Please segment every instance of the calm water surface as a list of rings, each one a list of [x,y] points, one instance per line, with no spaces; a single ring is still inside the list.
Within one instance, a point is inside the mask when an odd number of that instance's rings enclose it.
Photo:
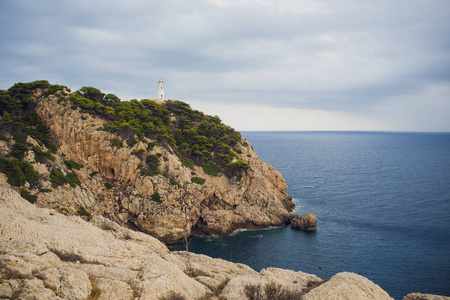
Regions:
[[[318,215],[318,230],[311,232],[294,231],[288,227],[264,230],[240,232],[226,238],[194,238],[190,247],[191,251],[246,264],[257,270],[268,267],[279,267],[320,275],[319,266],[328,278],[339,272],[346,271],[354,272],[373,280],[395,298],[400,299],[408,293],[415,292],[442,294],[450,296],[450,134],[329,132],[244,132],[243,136],[247,138],[261,158],[275,167],[282,173],[289,187],[287,191],[294,199],[299,214],[314,212]]]

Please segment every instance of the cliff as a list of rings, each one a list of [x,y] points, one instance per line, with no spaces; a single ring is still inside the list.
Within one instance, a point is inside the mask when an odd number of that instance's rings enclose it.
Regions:
[[[287,185],[279,172],[259,158],[248,142],[216,117],[205,116],[181,102],[170,102],[161,105],[149,100],[125,102],[108,106],[70,92],[64,87],[47,85],[35,84],[20,94],[17,87],[10,89],[9,93],[17,98],[25,93],[28,105],[32,108],[40,122],[48,128],[52,140],[57,146],[55,153],[49,155],[50,159],[42,159],[41,153],[49,153],[47,145],[25,131],[26,145],[34,145],[23,150],[23,160],[29,162],[39,174],[39,181],[30,187],[28,182],[24,183],[27,192],[37,197],[37,206],[52,208],[69,215],[81,213],[104,216],[122,225],[138,229],[168,243],[178,242],[193,232],[204,234],[227,234],[239,228],[256,228],[285,225],[289,220],[289,212],[294,206],[289,195],[285,192]],[[18,143],[14,130],[9,130],[0,141],[1,156],[7,158],[12,156]],[[127,123],[111,129],[115,122],[126,113],[146,113],[147,122],[129,118]],[[124,111],[124,104],[137,106]],[[95,100],[98,94],[83,94]],[[210,172],[209,167],[216,168],[215,172]],[[74,183],[67,176],[76,178]]]

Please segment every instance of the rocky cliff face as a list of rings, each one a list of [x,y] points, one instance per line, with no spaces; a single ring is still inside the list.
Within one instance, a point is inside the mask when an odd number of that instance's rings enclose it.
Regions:
[[[185,167],[169,145],[161,146],[157,145],[146,151],[148,139],[129,147],[124,141],[120,148],[111,145],[111,141],[116,135],[112,133],[98,130],[105,121],[97,116],[81,112],[68,101],[61,101],[62,94],[45,96],[39,89],[33,96],[36,106],[37,115],[48,128],[55,139],[60,153],[65,154],[64,159],[71,159],[85,166],[79,170],[74,170],[81,182],[76,188],[61,186],[54,189],[47,183],[50,192],[38,194],[37,205],[56,209],[73,215],[81,205],[94,214],[105,216],[121,224],[137,227],[141,230],[169,243],[176,242],[195,231],[204,234],[227,234],[239,228],[254,228],[285,225],[289,219],[289,212],[294,206],[289,195],[285,191],[287,187],[282,175],[271,166],[261,160],[246,140],[242,138],[239,143],[240,152],[237,158],[249,164],[250,168],[238,179],[231,179],[224,175],[210,176],[199,166]],[[158,154],[161,172],[153,176],[142,176],[139,169],[144,157],[150,154]],[[41,175],[48,178],[52,166],[34,162],[32,152],[27,158]],[[69,172],[60,156],[56,161],[64,172]],[[205,179],[205,184],[193,183],[194,177]],[[140,149],[145,150],[137,155],[132,155]]]

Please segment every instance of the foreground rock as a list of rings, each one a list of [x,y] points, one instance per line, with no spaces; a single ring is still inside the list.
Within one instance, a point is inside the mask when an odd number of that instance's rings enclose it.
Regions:
[[[334,276],[328,281],[316,288],[312,290],[301,299],[308,300],[318,299],[327,300],[361,299],[371,299],[376,300],[389,299],[393,300],[383,289],[366,278],[353,273],[343,272]]]
[[[294,229],[306,229],[311,230],[316,229],[317,223],[317,218],[315,213],[310,213],[308,214],[307,214],[302,217],[297,214],[291,214],[291,228]]]
[[[0,176],[0,299],[106,299],[255,299],[255,295],[262,299],[276,299],[282,296],[292,299],[336,299],[393,299],[378,286],[364,277],[350,273],[337,274],[325,283],[315,275],[274,268],[270,268],[257,272],[247,266],[205,256],[184,252],[169,252],[166,246],[156,239],[146,234],[129,230],[107,219],[98,216],[87,222],[76,216],[65,216],[52,209],[38,208],[25,200],[15,191],[6,184],[4,176]]]
[[[407,295],[402,299],[405,300],[450,300],[450,297],[437,295],[430,294],[412,293]]]

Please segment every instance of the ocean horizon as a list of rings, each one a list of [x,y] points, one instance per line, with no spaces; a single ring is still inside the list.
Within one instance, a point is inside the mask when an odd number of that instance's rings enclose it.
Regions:
[[[248,140],[260,157],[280,171],[288,185],[287,193],[292,196],[296,207],[294,211],[302,215],[312,212],[317,214],[318,226],[316,231],[297,231],[287,227],[245,231],[241,230],[227,237],[194,237],[190,246],[190,251],[246,264],[258,271],[264,268],[276,267],[311,273],[327,279],[342,271],[354,272],[370,279],[380,286],[397,300],[409,293],[416,292],[438,294],[450,296],[450,133],[340,131],[245,131],[241,134]]]

